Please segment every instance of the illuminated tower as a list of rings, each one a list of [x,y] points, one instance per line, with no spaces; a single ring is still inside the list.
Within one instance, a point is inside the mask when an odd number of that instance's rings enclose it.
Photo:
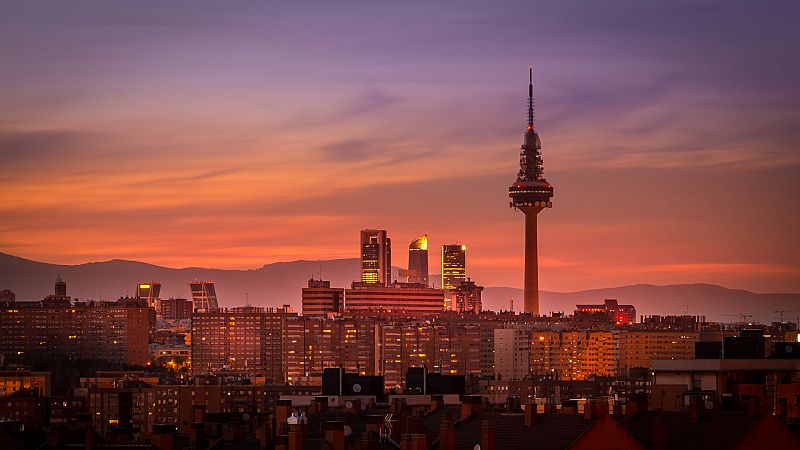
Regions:
[[[160,298],[161,283],[153,281],[148,282],[144,282],[137,284],[136,291],[136,297],[147,301],[147,305],[151,307],[156,307],[156,300]]]
[[[408,273],[408,282],[413,283],[420,283],[428,286],[428,239],[427,234],[412,241],[409,246]]]
[[[449,290],[455,290],[462,282],[466,280],[466,245],[460,244],[442,244],[442,289]]]
[[[360,236],[361,258],[362,265],[361,282],[367,284],[376,284],[387,286],[391,284],[391,240],[388,238],[386,230],[376,230],[368,229],[361,231]]]
[[[194,281],[190,283],[194,310],[200,312],[211,312],[219,309],[214,283],[207,281]]]
[[[532,68],[529,68],[528,124],[520,157],[520,168],[516,181],[509,187],[510,206],[522,211],[525,216],[525,257],[524,280],[524,311],[538,316],[539,312],[537,229],[537,216],[543,209],[552,207],[553,188],[544,177],[540,150],[541,145],[539,136],[535,129],[534,116],[534,104],[532,78]]]

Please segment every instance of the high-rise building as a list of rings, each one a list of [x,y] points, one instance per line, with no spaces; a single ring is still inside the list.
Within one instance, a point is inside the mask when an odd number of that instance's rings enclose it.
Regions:
[[[361,231],[360,236],[361,266],[361,283],[368,284],[388,286],[392,282],[391,269],[391,240],[388,238],[386,230],[378,230],[369,229]]]
[[[442,267],[441,271],[442,281],[442,289],[449,290],[455,290],[461,283],[466,280],[466,245],[460,244],[442,244]]]
[[[495,372],[497,379],[504,380],[521,380],[530,375],[530,369],[531,331],[523,328],[499,328],[494,330],[494,360]]]
[[[468,278],[454,289],[448,291],[445,302],[445,309],[456,311],[460,313],[474,313],[479,314],[482,310],[482,303],[481,294],[484,288],[483,286],[479,286]]]
[[[101,359],[114,362],[141,365],[146,364],[149,357],[148,344],[151,331],[154,327],[154,311],[139,299],[121,299],[115,302],[76,302],[72,305],[66,300],[52,301],[52,295],[40,302],[16,302],[14,306],[0,308],[0,355],[9,356],[56,354],[89,359]]]
[[[193,305],[190,300],[181,298],[170,298],[168,299],[162,299],[157,302],[158,308],[158,312],[162,319],[167,320],[186,320],[190,319],[193,311]]]
[[[67,298],[67,284],[61,278],[59,274],[55,283],[54,295],[59,298]]]
[[[239,307],[241,308],[219,309],[195,312],[192,316],[192,371],[193,375],[210,374],[222,371],[262,375],[276,382],[282,381],[282,371],[281,362],[283,353],[282,342],[282,334],[286,313],[284,309],[270,310],[254,307]]]
[[[190,283],[194,310],[200,312],[213,311],[219,309],[214,283],[209,281],[194,281]]]
[[[553,188],[543,176],[543,168],[540,150],[541,145],[539,136],[535,128],[534,117],[534,104],[532,78],[532,68],[530,68],[530,76],[528,106],[528,123],[520,158],[520,169],[516,180],[509,188],[510,206],[523,212],[525,216],[525,258],[524,281],[524,304],[525,312],[539,315],[537,224],[537,216],[543,209],[552,207]]]
[[[308,282],[308,287],[302,289],[302,314],[305,316],[326,316],[329,314],[338,314],[344,309],[344,288],[331,288],[330,281],[318,280],[311,278]]]
[[[427,234],[419,237],[410,243],[409,247],[408,270],[408,277],[407,281],[410,283],[417,283],[427,285],[429,284],[428,273],[428,239]]]
[[[156,307],[156,303],[160,295],[161,283],[154,281],[147,282],[142,282],[136,285],[136,298],[138,298],[146,301],[149,307]]]

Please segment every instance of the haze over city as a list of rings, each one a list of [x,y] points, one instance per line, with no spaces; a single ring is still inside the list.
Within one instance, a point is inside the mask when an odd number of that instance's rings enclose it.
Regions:
[[[515,174],[524,124],[527,68],[533,64],[539,129],[546,176],[555,186],[555,207],[542,213],[539,222],[540,289],[566,291],[639,283],[709,283],[761,292],[800,292],[797,198],[800,132],[798,33],[793,2],[682,2],[666,4],[625,1],[597,3],[378,4],[373,2],[303,5],[233,2],[114,3],[86,2],[4,2],[0,7],[1,105],[0,252],[62,265],[121,258],[173,267],[256,268],[270,262],[358,257],[358,229],[386,228],[396,243],[406,243],[427,232],[433,249],[446,242],[467,243],[470,275],[485,285],[522,287],[522,216],[507,207],[506,191]],[[397,251],[393,263],[405,268],[405,252]],[[431,252],[431,268],[439,265],[437,252]]]

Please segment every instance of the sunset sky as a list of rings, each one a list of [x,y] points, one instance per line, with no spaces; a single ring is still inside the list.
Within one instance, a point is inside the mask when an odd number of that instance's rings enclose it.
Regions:
[[[433,249],[430,265],[438,269],[440,243],[467,243],[469,276],[485,286],[522,286],[523,216],[508,207],[507,188],[515,178],[525,123],[528,65],[534,65],[537,125],[541,135],[545,175],[555,187],[554,207],[539,216],[541,289],[567,291],[626,284],[706,282],[761,292],[800,292],[800,1],[783,1],[437,2],[230,2],[194,1],[0,1],[0,251],[31,259],[66,264],[124,258],[173,267],[255,268],[279,260],[357,258],[360,228],[387,228],[393,241],[395,266],[406,265],[408,242],[427,232]]]

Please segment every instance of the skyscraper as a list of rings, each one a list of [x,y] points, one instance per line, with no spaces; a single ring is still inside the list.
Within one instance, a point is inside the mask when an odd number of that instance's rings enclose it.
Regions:
[[[156,300],[159,299],[161,286],[161,282],[151,281],[149,282],[142,282],[137,284],[136,291],[136,297],[143,300],[146,300],[149,307],[156,307]]]
[[[460,244],[442,244],[442,288],[446,290],[455,290],[461,283],[466,280],[466,245]]]
[[[537,227],[537,216],[543,209],[552,207],[553,188],[543,176],[543,168],[540,150],[541,145],[539,136],[535,128],[534,117],[534,106],[532,76],[532,68],[529,69],[528,123],[520,157],[520,169],[516,180],[509,188],[510,206],[523,212],[525,216],[525,257],[524,280],[524,304],[525,312],[539,315]]]
[[[378,230],[369,229],[361,231],[360,236],[361,264],[362,262],[361,282],[367,284],[376,284],[387,286],[392,283],[391,270],[391,241],[387,236],[386,230]]]
[[[55,297],[62,298],[67,298],[67,284],[61,278],[59,274],[55,283],[54,292]]]
[[[193,281],[190,284],[194,309],[195,311],[204,312],[209,312],[219,309],[214,283],[209,281]]]
[[[408,273],[408,283],[419,283],[428,286],[428,238],[426,234],[412,241],[409,246]]]

